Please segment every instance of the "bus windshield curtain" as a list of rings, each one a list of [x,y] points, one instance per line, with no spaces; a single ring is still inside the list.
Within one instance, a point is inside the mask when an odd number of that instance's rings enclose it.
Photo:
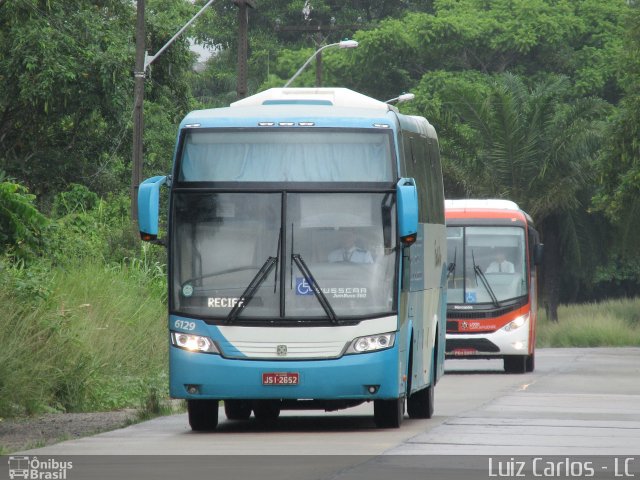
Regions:
[[[335,132],[314,133],[274,132],[211,133],[207,132],[190,134],[185,141],[179,177],[180,181],[227,181],[242,182],[251,181],[274,182],[330,182],[361,181],[380,182],[393,180],[388,135],[379,133]]]

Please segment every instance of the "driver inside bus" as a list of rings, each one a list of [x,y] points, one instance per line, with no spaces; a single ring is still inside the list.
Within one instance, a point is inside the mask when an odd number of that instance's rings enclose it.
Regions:
[[[373,258],[370,252],[356,244],[356,234],[351,231],[346,231],[342,233],[341,240],[341,247],[330,252],[328,258],[329,262],[335,263],[338,262],[345,262],[363,264],[369,264],[373,263]]]
[[[514,273],[514,265],[506,259],[504,252],[498,251],[495,255],[494,260],[490,263],[485,272],[486,273]]]

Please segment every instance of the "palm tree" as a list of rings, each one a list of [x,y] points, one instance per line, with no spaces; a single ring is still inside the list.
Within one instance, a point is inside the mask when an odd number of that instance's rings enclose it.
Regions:
[[[603,130],[603,121],[608,105],[602,100],[591,98],[570,99],[570,84],[566,77],[551,77],[529,88],[519,76],[507,73],[492,79],[488,95],[480,95],[476,89],[458,87],[447,93],[448,104],[460,121],[464,122],[475,131],[477,148],[472,161],[466,161],[467,172],[474,180],[474,196],[507,198],[516,202],[535,219],[545,245],[545,256],[542,272],[542,292],[548,318],[556,322],[563,265],[571,257],[574,269],[580,261],[578,214],[587,210],[580,200],[584,191],[592,187],[593,167]]]

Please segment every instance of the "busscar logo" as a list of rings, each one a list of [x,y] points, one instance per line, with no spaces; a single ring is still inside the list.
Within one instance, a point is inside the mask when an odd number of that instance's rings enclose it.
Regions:
[[[20,478],[38,480],[64,480],[68,479],[67,472],[73,468],[73,462],[69,461],[61,461],[54,459],[39,460],[38,457],[20,456],[11,456],[8,458],[9,472],[9,478],[12,480],[16,478]]]
[[[331,298],[338,299],[366,299],[368,294],[366,287],[325,287],[319,288],[317,285],[313,286],[303,277],[296,277],[296,295],[305,296],[312,296],[321,293]]]

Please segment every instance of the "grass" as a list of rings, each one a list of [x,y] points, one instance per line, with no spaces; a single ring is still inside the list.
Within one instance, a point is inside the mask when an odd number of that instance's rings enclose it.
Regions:
[[[127,407],[144,407],[151,392],[167,392],[167,374],[166,307],[163,301],[163,290],[139,268],[123,266],[107,267],[101,262],[85,260],[70,268],[52,270],[40,283],[47,283],[47,295],[40,297],[28,288],[17,294],[15,288],[0,287],[0,305],[4,306],[0,319],[0,407],[0,418],[54,411],[75,412],[109,410]]]
[[[592,347],[611,346],[615,347],[630,346],[640,346],[640,298],[611,300],[597,303],[561,306],[558,311],[559,321],[555,323],[548,321],[541,309],[537,329],[537,347]]]
[[[155,390],[150,392],[141,408],[138,409],[135,420],[131,420],[130,424],[151,419],[156,417],[169,415],[186,412],[186,400],[170,400],[161,392]]]

